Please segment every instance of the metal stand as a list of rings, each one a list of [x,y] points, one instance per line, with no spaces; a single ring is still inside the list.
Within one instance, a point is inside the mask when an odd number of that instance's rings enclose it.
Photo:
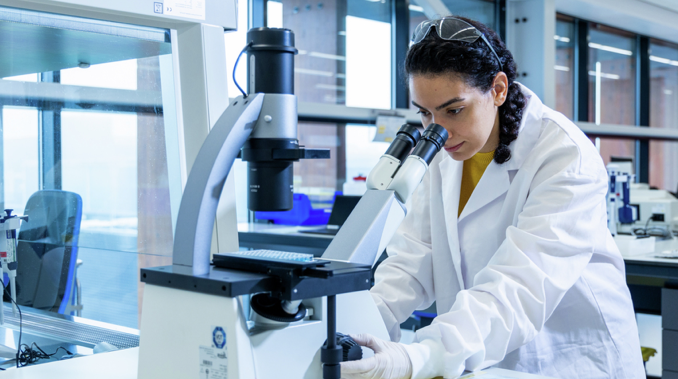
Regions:
[[[337,346],[337,298],[336,294],[331,296],[327,296],[327,341],[320,351],[320,360],[323,364],[323,379],[341,379],[341,372],[342,350],[341,346]]]

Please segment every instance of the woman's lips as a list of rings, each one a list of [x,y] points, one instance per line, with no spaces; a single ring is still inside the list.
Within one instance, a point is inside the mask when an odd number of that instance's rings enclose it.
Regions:
[[[446,146],[444,149],[448,152],[455,152],[462,146],[464,142],[463,142],[459,144],[454,146],[448,147]]]

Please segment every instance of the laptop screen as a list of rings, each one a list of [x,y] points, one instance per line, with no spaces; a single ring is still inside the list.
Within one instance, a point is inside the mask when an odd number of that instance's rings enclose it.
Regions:
[[[328,221],[328,225],[341,226],[346,220],[361,198],[361,196],[351,196],[337,195],[332,209],[330,217]]]

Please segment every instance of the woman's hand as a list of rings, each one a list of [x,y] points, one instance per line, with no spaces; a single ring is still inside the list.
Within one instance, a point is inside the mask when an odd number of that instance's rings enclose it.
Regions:
[[[373,357],[355,361],[341,362],[341,379],[410,379],[412,375],[412,364],[403,344],[382,340],[369,334],[350,335],[360,346],[364,346],[373,350],[375,354]]]

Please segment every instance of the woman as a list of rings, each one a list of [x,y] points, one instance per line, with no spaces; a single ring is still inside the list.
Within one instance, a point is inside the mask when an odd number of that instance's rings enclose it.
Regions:
[[[533,92],[516,82],[516,67],[511,54],[494,32],[478,22],[459,17],[450,17],[419,24],[405,63],[412,102],[419,110],[423,124],[438,123],[450,133],[443,152],[437,155],[412,200],[410,211],[387,250],[389,257],[376,270],[376,284],[371,291],[394,342],[400,339],[399,325],[416,309],[424,309],[436,301],[438,315],[430,326],[418,330],[414,344],[405,345],[365,335],[354,336],[359,343],[376,351],[373,358],[342,364],[342,378],[408,378],[457,377],[465,370],[476,370],[492,366],[562,378],[645,378],[631,299],[626,285],[623,260],[607,228],[606,208],[607,174],[599,154],[585,135],[567,118],[543,105]]]

